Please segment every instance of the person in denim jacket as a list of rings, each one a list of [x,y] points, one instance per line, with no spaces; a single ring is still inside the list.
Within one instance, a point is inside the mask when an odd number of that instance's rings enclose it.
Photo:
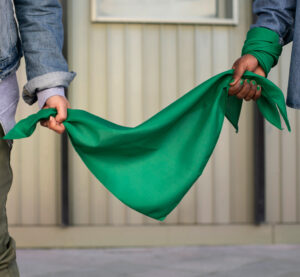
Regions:
[[[261,27],[269,29],[275,32],[279,35],[279,43],[283,46],[293,41],[292,53],[289,76],[287,99],[286,102],[289,107],[300,109],[300,25],[300,1],[296,0],[256,0],[253,4],[253,12],[257,18],[255,23],[250,26],[250,29],[256,27]],[[260,86],[254,82],[249,80],[243,80],[242,76],[245,71],[248,70],[265,77],[266,75],[259,64],[256,58],[250,54],[246,54],[235,61],[232,68],[234,69],[234,79],[229,90],[229,95],[236,95],[239,99],[244,99],[248,101],[252,99],[255,100],[259,98],[261,93]]]
[[[67,118],[67,108],[71,106],[63,93],[75,76],[75,72],[68,72],[68,66],[62,54],[63,39],[62,10],[58,0],[0,0],[0,133],[1,137],[9,131],[15,124],[15,114],[19,98],[19,93],[16,75],[16,71],[19,66],[21,57],[24,56],[26,65],[27,82],[24,86],[22,96],[26,103],[31,104],[38,102],[39,108],[56,108],[58,112],[57,116],[41,123],[42,125],[62,134],[65,129],[62,123]],[[0,140],[0,276],[19,276],[16,260],[15,242],[8,232],[6,209],[7,195],[10,189],[12,181],[12,173],[10,165],[10,154],[12,146],[12,141]]]

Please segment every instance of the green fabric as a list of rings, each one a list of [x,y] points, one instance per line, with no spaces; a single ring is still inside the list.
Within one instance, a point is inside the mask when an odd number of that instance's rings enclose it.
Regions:
[[[272,67],[276,65],[280,56],[282,51],[282,47],[279,41],[279,37],[277,33],[269,29],[261,27],[256,27],[249,30],[245,41],[242,50],[242,55],[250,54],[257,58],[257,59],[267,76],[270,71]]]
[[[232,69],[215,76],[196,87],[141,124],[135,127],[127,127],[118,125],[82,110],[69,109],[67,119],[64,123],[72,145],[88,168],[104,186],[120,200],[130,207],[148,216],[162,221],[176,206],[201,174],[214,149],[219,137],[225,115],[237,130],[242,101],[234,96],[228,96],[228,89],[233,73]],[[257,102],[258,108],[266,119],[281,130],[280,112],[289,130],[290,130],[284,98],[280,89],[269,80],[251,72],[246,72],[244,77],[256,80],[262,87],[262,96]],[[29,137],[34,131],[38,121],[56,115],[56,109],[45,109],[20,121],[4,138],[9,139],[15,139]]]

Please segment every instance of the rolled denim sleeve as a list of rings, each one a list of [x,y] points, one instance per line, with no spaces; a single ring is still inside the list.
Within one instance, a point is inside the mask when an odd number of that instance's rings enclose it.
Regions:
[[[24,54],[26,65],[27,82],[23,89],[23,99],[29,104],[34,104],[37,100],[37,92],[54,87],[67,87],[76,75],[75,72],[69,72],[67,63],[62,54],[63,40],[62,9],[58,0],[14,0],[15,9],[20,31],[22,47]]]
[[[257,17],[256,22],[249,27],[251,28],[258,27],[262,27],[267,28],[276,32],[279,36],[281,46],[285,45],[293,40],[294,28],[296,5],[297,0],[255,0],[253,4],[253,12]]]

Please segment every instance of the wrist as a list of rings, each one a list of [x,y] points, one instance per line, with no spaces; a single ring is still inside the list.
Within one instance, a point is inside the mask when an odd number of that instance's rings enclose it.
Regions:
[[[55,96],[61,96],[65,97],[65,94],[64,87],[53,87],[55,88],[51,88],[47,89],[37,92],[38,103],[39,109],[42,109],[44,106],[46,102],[50,97]]]

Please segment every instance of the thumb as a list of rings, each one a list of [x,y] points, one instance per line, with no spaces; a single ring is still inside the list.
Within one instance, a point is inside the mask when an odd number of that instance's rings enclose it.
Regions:
[[[234,71],[233,76],[233,80],[230,84],[230,86],[232,86],[236,85],[236,84],[242,77],[246,70],[246,68],[242,63],[238,65],[233,67]]]
[[[55,120],[60,123],[61,123],[66,120],[67,116],[67,109],[66,105],[62,104],[64,103],[60,103],[56,106],[57,112],[57,116],[56,114]]]

